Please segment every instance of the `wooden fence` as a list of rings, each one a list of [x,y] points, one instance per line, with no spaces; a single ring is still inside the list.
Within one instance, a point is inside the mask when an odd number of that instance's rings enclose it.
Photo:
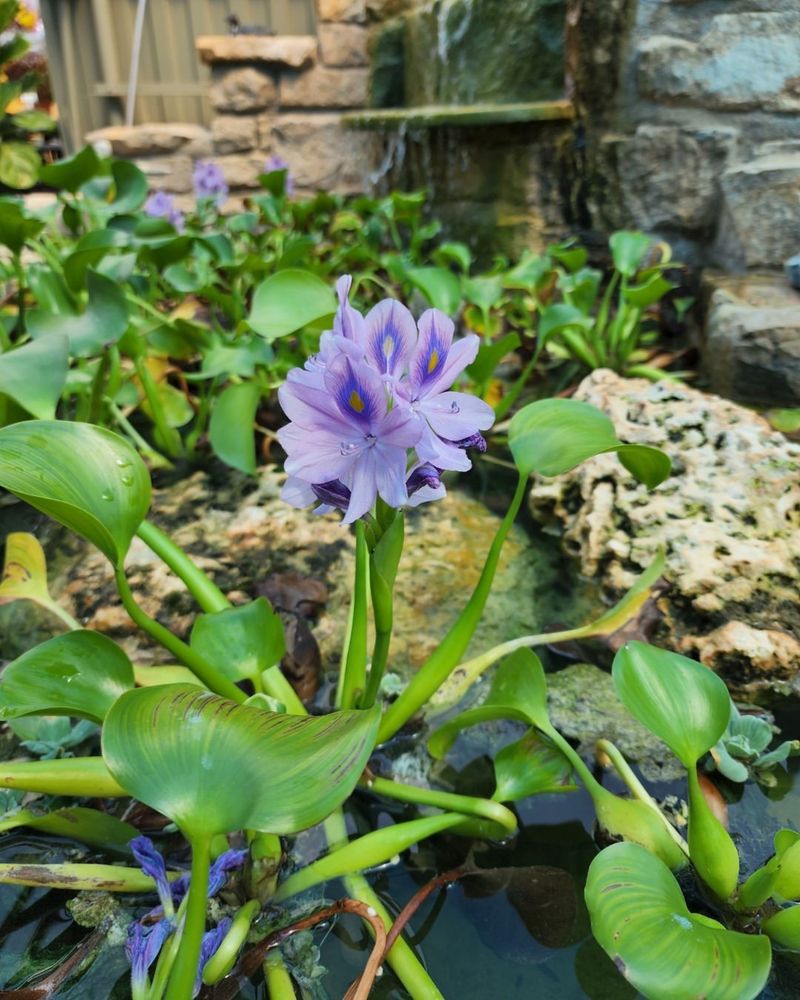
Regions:
[[[279,34],[308,34],[314,32],[314,0],[148,0],[139,71],[135,122],[183,122],[206,123],[211,118],[208,100],[208,68],[200,64],[194,45],[196,36],[227,33],[226,15],[235,14],[243,24],[259,26]],[[87,131],[122,122],[137,0],[41,0],[53,85],[62,118],[62,133],[68,150],[79,148]]]

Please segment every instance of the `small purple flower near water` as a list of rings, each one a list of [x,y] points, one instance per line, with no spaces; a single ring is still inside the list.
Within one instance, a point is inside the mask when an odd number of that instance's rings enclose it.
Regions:
[[[153,843],[148,837],[142,835],[132,839],[129,843],[134,858],[144,874],[149,876],[154,880],[161,904],[165,913],[170,917],[173,913],[173,891],[168,878],[164,859]]]
[[[132,996],[138,999],[147,993],[147,978],[149,969],[158,956],[161,948],[174,928],[171,920],[164,919],[155,923],[146,925],[137,919],[129,925],[125,951],[131,966]]]
[[[346,524],[370,513],[379,495],[390,507],[414,506],[446,495],[439,475],[444,469],[463,470],[471,467],[465,448],[486,449],[481,432],[492,425],[495,413],[486,403],[468,394],[451,390],[455,380],[474,359],[480,342],[474,334],[455,342],[453,321],[435,308],[425,312],[417,325],[409,311],[397,300],[387,299],[375,306],[365,318],[349,304],[350,276],[338,280],[339,307],[332,330],[322,335],[319,353],[307,361],[303,369],[292,369],[279,393],[280,404],[290,421],[277,435],[288,456],[285,465],[288,476],[281,496],[294,507],[304,507],[319,501],[318,514],[341,508]]]
[[[288,162],[280,156],[272,154],[267,160],[264,165],[264,172],[268,174],[279,171],[286,170],[284,185],[284,192],[287,196],[291,196],[294,192],[294,182]]]
[[[176,206],[174,196],[162,190],[158,190],[149,195],[144,206],[144,213],[153,218],[164,218],[180,232],[184,226],[184,215]]]
[[[221,207],[229,195],[229,189],[222,170],[214,161],[204,161],[200,160],[195,163],[193,173],[193,184],[195,195],[198,200],[207,199],[212,199],[217,207]]]

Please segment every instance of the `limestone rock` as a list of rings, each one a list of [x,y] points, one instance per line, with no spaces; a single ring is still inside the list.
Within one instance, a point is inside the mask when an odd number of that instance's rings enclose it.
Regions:
[[[298,69],[311,65],[316,57],[317,41],[314,36],[296,35],[281,35],[277,36],[240,34],[236,35],[202,36],[197,38],[196,47],[201,60],[205,63],[212,65],[219,63],[266,63],[274,66]]]
[[[255,116],[219,115],[214,118],[212,124],[212,138],[215,152],[225,154],[251,150],[258,145],[258,120]]]
[[[110,143],[112,154],[120,158],[170,154],[188,145],[197,148],[207,142],[209,132],[203,126],[189,123],[185,124],[178,123],[162,124],[155,123],[129,126],[112,126],[87,133],[86,141],[91,144],[104,140]]]
[[[340,193],[358,193],[364,190],[366,177],[372,157],[373,137],[367,133],[346,132],[341,128],[339,115],[334,113],[295,113],[276,116],[272,132],[273,152],[288,162],[297,188],[312,191],[323,189]]]
[[[689,654],[710,656],[733,688],[755,690],[784,683],[788,674],[800,690],[800,661],[792,658],[800,632],[800,607],[796,601],[800,574],[800,447],[772,430],[764,419],[733,403],[682,385],[623,378],[603,369],[586,378],[575,395],[608,413],[621,440],[662,447],[673,460],[673,475],[653,492],[636,482],[611,455],[598,456],[565,475],[533,483],[530,505],[537,520],[558,524],[566,549],[579,559],[582,573],[598,578],[610,596],[622,593],[661,547],[665,547],[670,590],[657,601],[663,617],[654,642]],[[748,626],[749,643],[731,668],[730,659],[709,654],[708,637],[733,621]]]
[[[214,68],[210,95],[215,111],[236,113],[262,110],[274,104],[277,96],[277,87],[270,74],[253,66],[242,66],[234,68]]]
[[[800,110],[800,11],[796,9],[782,12],[721,14],[711,19],[708,31],[697,42],[666,35],[653,35],[640,46],[638,66],[638,83],[642,94],[659,101],[730,111],[759,110],[790,112]]]
[[[715,127],[697,129],[666,125],[642,124],[631,137],[611,136],[605,139],[605,159],[618,191],[614,202],[621,207],[621,216],[613,222],[620,227],[633,226],[651,231],[660,229],[697,231],[714,225],[719,215],[721,197],[720,176],[730,158],[736,142],[737,131],[733,128]]]
[[[320,55],[322,63],[329,67],[359,67],[368,65],[367,50],[367,29],[357,24],[321,23],[318,28]]]
[[[366,18],[366,7],[365,0],[316,0],[317,13],[319,21],[326,22],[352,22],[363,23]]]
[[[727,170],[721,179],[724,196],[724,211],[718,245],[718,254],[730,267],[779,267],[800,245],[800,142],[790,143],[768,143],[760,148],[755,158]]]
[[[341,69],[329,69],[318,65],[311,70],[297,74],[282,74],[280,81],[280,103],[283,108],[357,108],[365,105],[368,91],[368,70],[359,68]]]
[[[800,407],[800,293],[789,287],[783,275],[753,275],[741,278],[716,276],[705,278],[710,297],[703,336],[703,361],[713,390],[727,397],[752,406],[771,407]]]

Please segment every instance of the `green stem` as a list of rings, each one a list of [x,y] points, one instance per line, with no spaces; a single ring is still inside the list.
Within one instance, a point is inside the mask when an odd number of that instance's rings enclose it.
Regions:
[[[140,435],[117,405],[110,397],[106,396],[105,401],[113,418],[118,425],[128,436],[142,454],[146,456],[154,467],[172,467],[172,463],[165,457],[158,452]]]
[[[522,504],[528,483],[528,476],[521,474],[510,506],[500,525],[490,548],[479,580],[468,603],[439,646],[419,670],[399,697],[384,714],[377,742],[384,742],[397,732],[429,699],[444,682],[459,662],[471,639],[482,615],[494,578],[504,542]]]
[[[230,929],[214,954],[207,963],[203,972],[203,982],[207,985],[213,985],[225,976],[232,968],[242,946],[246,940],[253,922],[260,909],[260,903],[256,900],[250,900],[241,907],[234,916]]]
[[[598,750],[609,758],[614,767],[633,796],[641,801],[655,812],[663,822],[671,837],[688,857],[689,852],[688,845],[680,834],[666,818],[655,801],[633,771],[627,761],[617,747],[611,741],[604,739],[599,739],[596,745]]]
[[[175,963],[166,992],[166,1000],[188,1000],[192,997],[198,969],[202,937],[205,930],[210,859],[210,841],[208,837],[188,837],[192,851],[191,875],[185,919],[181,932],[181,938]]]
[[[110,368],[111,361],[109,352],[105,351],[101,357],[98,367],[93,380],[89,400],[88,422],[92,423],[96,423],[100,422],[101,412],[101,407]]]
[[[16,327],[17,335],[21,335],[25,329],[25,297],[26,293],[24,269],[21,260],[21,254],[15,254],[13,258],[14,270],[17,283],[17,298],[18,314]]]
[[[232,606],[224,594],[208,576],[198,568],[191,558],[159,528],[150,521],[142,520],[136,533],[161,560],[183,581],[204,612],[213,613],[228,609]]]
[[[263,964],[263,968],[267,990],[269,1000],[295,1000],[296,996],[293,983],[278,947],[274,947],[268,952]]]
[[[366,684],[366,690],[360,706],[366,708],[371,708],[378,696],[388,660],[391,638],[391,629],[378,631],[376,627],[375,637],[369,675]]]
[[[265,693],[283,703],[289,714],[300,715],[308,714],[301,700],[288,680],[281,670],[280,665],[276,665],[261,673],[261,682]]]
[[[0,764],[0,787],[60,796],[123,797],[129,794],[112,778],[101,756],[91,757],[79,757],[32,761],[5,761]]]
[[[134,365],[148,404],[151,418],[158,433],[159,445],[164,448],[170,458],[176,458],[181,452],[180,435],[167,422],[158,387],[147,365],[146,360],[141,356],[134,358]]]
[[[513,812],[500,803],[486,799],[404,784],[380,777],[363,777],[359,784],[376,793],[400,801],[433,807],[485,819],[503,828],[505,835],[511,835],[517,831],[517,822]]]
[[[241,703],[246,700],[246,695],[240,689],[189,646],[158,622],[145,613],[136,602],[125,576],[124,567],[118,566],[115,571],[115,579],[123,605],[134,623],[145,631],[183,663],[211,690],[225,698]]]
[[[401,981],[412,1000],[443,1000],[442,995],[404,938],[400,935],[387,955],[387,962]],[[348,895],[372,907],[380,917],[387,931],[391,929],[393,920],[377,895],[361,873],[345,876],[344,883]],[[333,848],[347,843],[347,834],[343,811],[338,808],[324,823],[326,838]],[[373,933],[371,925],[367,921],[366,925],[368,932]]]
[[[399,823],[370,832],[332,851],[323,857],[292,874],[280,885],[273,901],[277,903],[326,881],[358,872],[362,869],[383,864],[427,837],[460,824],[464,818],[461,814],[450,812]]]
[[[364,521],[358,520],[355,527],[356,541],[355,576],[353,595],[353,622],[343,670],[340,707],[346,710],[355,707],[360,696],[364,693],[366,685],[367,633],[369,563],[369,556]]]

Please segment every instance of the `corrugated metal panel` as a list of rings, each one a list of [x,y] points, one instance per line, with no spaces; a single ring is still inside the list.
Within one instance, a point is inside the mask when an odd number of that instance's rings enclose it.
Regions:
[[[243,24],[259,26],[279,34],[307,34],[315,32],[314,0],[149,0],[143,37],[135,122],[210,122],[211,111],[207,96],[210,70],[199,62],[194,44],[196,36],[227,33],[226,16],[234,13]],[[86,132],[122,121],[137,0],[43,0],[42,5],[54,89],[61,111],[65,141],[70,150],[79,147]]]

